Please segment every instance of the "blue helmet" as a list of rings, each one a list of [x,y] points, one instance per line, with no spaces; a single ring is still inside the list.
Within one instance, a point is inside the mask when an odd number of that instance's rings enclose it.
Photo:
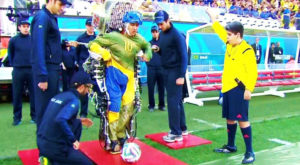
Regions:
[[[142,18],[143,20],[141,13],[140,13],[136,11],[128,11],[130,12],[126,12],[124,16],[123,15],[123,19],[122,22],[125,23],[139,23],[137,24],[142,25]]]

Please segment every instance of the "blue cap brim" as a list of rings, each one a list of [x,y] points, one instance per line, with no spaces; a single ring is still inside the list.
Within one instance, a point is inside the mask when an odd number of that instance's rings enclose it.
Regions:
[[[156,19],[153,21],[157,24],[159,24],[163,22],[164,20],[160,18]]]
[[[68,5],[71,6],[73,4],[71,3],[67,0],[60,0],[64,5]]]
[[[29,25],[31,24],[28,22],[21,22],[20,25],[26,24]]]

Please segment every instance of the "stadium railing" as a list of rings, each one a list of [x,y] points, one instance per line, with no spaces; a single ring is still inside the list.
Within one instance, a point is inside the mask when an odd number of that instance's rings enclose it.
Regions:
[[[259,70],[257,79],[256,88],[264,87],[268,89],[261,92],[256,92],[252,93],[252,96],[275,95],[273,96],[285,97],[285,93],[300,92],[300,69],[282,69],[278,70]],[[222,71],[217,71],[195,72],[190,69],[186,74],[187,83],[189,95],[189,97],[185,98],[184,102],[198,105],[199,106],[203,106],[205,101],[219,100],[219,96],[213,96],[203,97],[202,93],[213,91],[220,91],[222,87],[221,83],[222,75]],[[283,86],[292,86],[287,90],[279,90],[279,87]]]

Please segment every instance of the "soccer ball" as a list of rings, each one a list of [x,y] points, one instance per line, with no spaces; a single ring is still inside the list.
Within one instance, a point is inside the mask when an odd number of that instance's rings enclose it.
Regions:
[[[125,143],[123,149],[123,151],[121,155],[122,159],[126,162],[133,163],[133,162],[137,162],[139,159],[141,155],[141,150],[139,146],[137,144],[133,143]]]

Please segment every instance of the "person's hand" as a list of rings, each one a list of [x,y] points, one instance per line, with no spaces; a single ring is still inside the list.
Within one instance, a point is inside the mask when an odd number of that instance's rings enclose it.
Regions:
[[[176,85],[183,85],[184,83],[184,78],[182,77],[177,79],[176,80]]]
[[[141,60],[145,62],[149,62],[149,60],[144,54],[142,57],[141,55]]]
[[[251,98],[251,91],[250,91],[246,89],[244,93],[244,99],[246,100],[250,100]]]
[[[65,63],[61,63],[61,66],[63,70],[66,70],[66,68],[64,64]]]
[[[83,125],[87,127],[91,127],[93,125],[93,121],[91,119],[87,118],[80,118],[82,125]]]
[[[208,8],[205,10],[208,15],[210,18],[212,23],[218,20],[217,19],[218,14],[217,16],[216,11],[210,8]]]
[[[48,86],[48,82],[40,82],[39,84],[38,82],[38,87],[43,91],[47,90]]]
[[[71,46],[76,47],[78,46],[78,42],[76,41],[70,41],[67,43]]]
[[[73,148],[76,150],[78,150],[80,146],[80,145],[79,141],[76,140],[73,144]]]
[[[160,50],[158,46],[156,45],[152,45],[152,47],[151,47],[153,52],[158,52]]]

